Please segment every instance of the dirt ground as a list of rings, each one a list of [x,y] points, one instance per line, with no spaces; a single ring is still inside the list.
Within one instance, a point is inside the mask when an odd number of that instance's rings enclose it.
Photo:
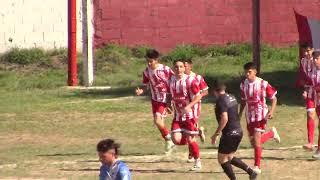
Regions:
[[[132,173],[133,179],[173,179],[177,180],[198,179],[228,179],[218,164],[216,159],[217,149],[206,149],[201,151],[201,156],[203,168],[199,171],[195,172],[189,171],[193,164],[186,162],[187,156],[187,152],[182,152],[184,147],[176,147],[179,149],[168,155],[152,155],[130,156],[123,156],[120,158],[127,163]],[[263,153],[262,168],[262,173],[257,179],[274,180],[315,180],[320,179],[320,172],[319,168],[320,162],[312,159],[312,152],[307,152],[297,145],[293,147],[284,147],[273,149],[264,149]],[[57,175],[57,179],[65,179],[64,177],[68,177],[67,179],[96,179],[98,176],[100,164],[95,157],[81,158],[74,160],[50,160],[44,161],[38,160],[30,161],[26,161],[19,165],[19,168],[27,167],[31,169],[29,173],[35,178],[25,178],[28,179],[38,179],[37,177],[42,177],[46,174]],[[252,149],[242,149],[238,151],[237,156],[240,157],[249,164],[253,164],[253,153]],[[1,164],[0,169],[12,171],[18,170],[18,164]],[[238,179],[248,179],[248,175],[239,169],[233,168]],[[4,179],[18,179],[13,176]],[[40,179],[51,179],[53,177],[41,178]]]

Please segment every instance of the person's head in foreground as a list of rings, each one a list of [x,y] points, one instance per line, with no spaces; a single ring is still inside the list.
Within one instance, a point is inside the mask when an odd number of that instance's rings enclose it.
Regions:
[[[116,144],[114,140],[110,139],[103,139],[105,140],[101,140],[97,145],[97,150],[100,162],[103,164],[111,165],[115,162],[118,157],[119,150],[120,146],[121,145],[117,143]]]

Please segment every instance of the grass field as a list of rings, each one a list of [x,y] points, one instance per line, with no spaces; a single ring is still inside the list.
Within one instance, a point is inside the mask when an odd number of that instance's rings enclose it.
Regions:
[[[97,179],[98,175],[99,164],[95,150],[96,143],[103,138],[114,138],[122,143],[122,158],[127,162],[135,179],[227,179],[216,159],[217,148],[211,145],[208,139],[201,146],[203,169],[199,172],[191,172],[187,170],[193,165],[186,163],[187,153],[187,147],[177,147],[171,156],[164,155],[163,150],[164,145],[161,139],[160,134],[152,122],[150,108],[150,103],[148,97],[135,97],[133,93],[135,87],[140,80],[140,74],[144,67],[143,60],[136,60],[129,69],[126,65],[114,67],[115,72],[111,74],[106,74],[99,70],[96,85],[111,85],[120,87],[109,90],[82,91],[63,88],[65,77],[64,71],[60,69],[42,71],[36,75],[32,75],[31,70],[19,71],[1,69],[0,74],[0,141],[0,179],[40,178],[45,179]],[[319,161],[314,161],[311,157],[313,152],[305,152],[300,146],[306,142],[306,122],[305,111],[299,91],[294,88],[295,73],[297,66],[295,54],[296,48],[267,50],[263,51],[262,76],[277,88],[279,92],[279,105],[276,110],[274,119],[270,120],[269,126],[276,126],[282,138],[281,145],[274,142],[267,142],[264,147],[262,165],[263,172],[259,178],[271,180],[278,179],[320,179]],[[216,78],[222,78],[226,80],[231,92],[239,97],[239,75],[242,69],[242,64],[249,58],[243,55],[221,55],[214,57],[195,57],[195,71],[204,74],[209,83]],[[211,136],[217,125],[213,111],[213,98],[205,98],[203,104],[203,110],[200,122],[206,129],[207,138]],[[245,134],[238,155],[248,163],[253,164],[253,153]],[[247,179],[247,175],[236,169],[238,179]],[[278,50],[280,56],[274,57],[269,55]],[[172,117],[167,117],[168,128]],[[126,74],[120,67],[128,68]],[[242,118],[242,126],[245,127],[245,122]]]

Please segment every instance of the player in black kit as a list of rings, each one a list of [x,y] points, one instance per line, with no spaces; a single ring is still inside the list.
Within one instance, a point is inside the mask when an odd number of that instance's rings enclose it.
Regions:
[[[249,175],[249,180],[256,180],[257,175],[251,168],[240,159],[234,156],[235,153],[241,141],[243,134],[240,123],[238,112],[238,105],[237,101],[234,96],[225,92],[226,86],[221,82],[214,82],[213,91],[216,98],[217,98],[216,103],[215,112],[217,120],[219,125],[213,136],[211,137],[212,141],[212,144],[215,144],[217,139],[220,134],[221,136],[218,151],[218,161],[226,174],[231,180],[235,180],[236,178],[231,165],[233,165],[246,171]]]

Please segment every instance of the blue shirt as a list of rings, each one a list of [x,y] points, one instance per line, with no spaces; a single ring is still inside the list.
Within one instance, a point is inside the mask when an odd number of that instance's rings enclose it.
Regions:
[[[100,172],[99,179],[102,180],[131,180],[131,174],[128,167],[127,166],[123,161],[118,160],[110,167],[104,164],[100,167]]]

